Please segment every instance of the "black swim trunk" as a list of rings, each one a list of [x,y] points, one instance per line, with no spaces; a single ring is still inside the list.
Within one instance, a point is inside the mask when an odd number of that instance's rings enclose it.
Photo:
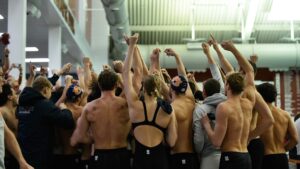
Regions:
[[[235,152],[222,152],[220,162],[219,169],[251,169],[251,160],[250,156],[248,152],[247,153]]]
[[[53,165],[53,167],[51,168],[56,169],[64,169],[69,168],[76,169],[80,169],[80,156],[79,154],[76,154],[72,155],[55,155]]]
[[[90,160],[81,160],[80,163],[79,167],[80,165],[80,169],[91,169],[90,164]]]
[[[162,143],[154,147],[148,147],[143,145],[136,140],[135,143],[135,151],[133,163],[133,169],[169,169],[169,167],[167,155],[165,147]]]
[[[176,153],[178,154],[174,154],[170,155],[170,163],[171,169],[199,169],[199,163],[197,155],[194,153]]]
[[[91,169],[130,169],[130,152],[126,149],[128,148],[120,148],[116,149],[107,149],[102,150],[96,149],[95,152],[90,161],[90,165]]]
[[[7,155],[6,153],[4,160],[5,160],[5,168],[8,169],[18,169],[20,168],[19,165],[18,161],[10,154]]]
[[[263,169],[289,169],[288,159],[286,154],[271,154],[269,155],[265,155],[263,161]]]
[[[262,164],[264,156],[264,145],[260,138],[251,140],[247,148],[248,148],[248,151],[250,155],[252,163],[252,169],[262,169]]]

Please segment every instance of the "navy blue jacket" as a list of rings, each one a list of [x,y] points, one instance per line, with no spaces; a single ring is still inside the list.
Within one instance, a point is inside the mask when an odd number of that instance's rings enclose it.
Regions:
[[[40,169],[49,168],[52,161],[52,154],[54,135],[54,126],[62,127],[68,129],[73,129],[75,125],[71,112],[67,109],[61,110],[57,107],[51,101],[47,99],[34,89],[30,87],[25,87],[19,97],[19,106],[17,107],[16,116],[19,120],[18,129],[18,140],[23,154],[28,163],[36,169]]]

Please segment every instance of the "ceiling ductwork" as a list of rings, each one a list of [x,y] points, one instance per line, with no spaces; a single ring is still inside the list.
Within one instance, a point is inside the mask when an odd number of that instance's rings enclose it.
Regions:
[[[114,46],[114,52],[110,54],[110,58],[114,60],[117,59],[124,59],[127,49],[127,45],[123,38],[123,35],[126,34],[126,35],[130,34],[129,25],[126,2],[125,0],[102,0],[103,5],[105,10],[106,16],[108,23],[110,26],[110,30],[111,36],[113,40]]]
[[[237,49],[246,57],[250,59],[250,55],[254,54],[258,54],[258,61],[257,66],[260,67],[268,68],[272,71],[287,71],[291,69],[300,69],[300,44],[236,44]],[[200,71],[204,71],[208,68],[208,64],[207,59],[202,50],[190,50],[184,45],[159,45],[161,46],[153,45],[139,45],[142,55],[146,63],[149,64],[149,56],[153,49],[159,47],[162,51],[166,48],[173,48],[177,53],[181,55],[183,61],[188,71],[194,71],[198,72]],[[176,68],[176,63],[174,58],[168,57],[162,53],[160,59],[161,67],[168,68]],[[230,52],[222,50],[224,56],[229,59],[230,63],[232,63],[234,67],[238,67],[237,62],[234,57]],[[218,61],[217,55],[211,47],[211,52],[214,58]]]

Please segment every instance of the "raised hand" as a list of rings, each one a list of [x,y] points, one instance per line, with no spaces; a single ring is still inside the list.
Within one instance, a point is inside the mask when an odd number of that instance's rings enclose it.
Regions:
[[[222,48],[229,51],[233,51],[235,48],[235,47],[232,41],[223,41],[221,44]]]
[[[122,73],[124,65],[123,61],[119,60],[115,60],[114,62],[113,60],[113,67],[115,71],[115,72],[120,73]]]
[[[74,76],[68,75],[65,76],[65,81],[66,85],[70,85],[72,83],[73,77]]]
[[[1,37],[0,38],[0,42],[5,45],[5,46],[9,44],[10,42],[9,43],[10,35],[7,33],[3,33]]]
[[[211,52],[210,51],[209,47],[210,47],[208,43],[204,42],[203,44],[202,42],[202,48],[204,53],[207,55]]]
[[[128,37],[129,45],[133,45],[137,44],[138,38],[139,38],[139,34],[136,33],[132,36]]]
[[[106,71],[111,70],[111,68],[108,64],[104,64],[103,66],[103,70]]]
[[[70,63],[68,63],[64,65],[62,69],[63,71],[63,73],[68,73],[70,70],[72,66],[72,64]]]
[[[33,77],[35,76],[35,72],[36,66],[32,64],[30,64],[29,67],[29,72],[30,76],[34,76]]]
[[[47,71],[48,73],[47,67],[45,67],[41,66],[40,70],[40,74],[43,76],[46,75]]]
[[[187,77],[189,81],[194,81],[192,82],[196,81],[194,75],[194,73],[189,73],[188,72]]]
[[[218,44],[218,43],[215,39],[211,33],[210,35],[210,39],[208,40],[208,44],[211,45],[213,45],[214,49],[217,50],[219,49]]]
[[[167,56],[176,56],[177,54],[172,48],[168,48],[163,51],[165,52]]]
[[[159,57],[159,55],[161,51],[159,48],[155,48],[152,52],[151,56],[150,54],[150,59],[153,61],[158,59]]]
[[[256,63],[258,59],[258,56],[255,54],[251,56],[250,57],[251,62]]]

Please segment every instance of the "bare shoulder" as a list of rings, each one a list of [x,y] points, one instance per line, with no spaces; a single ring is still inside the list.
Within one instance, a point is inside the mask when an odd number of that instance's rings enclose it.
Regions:
[[[231,107],[231,105],[230,107],[231,103],[227,101],[225,101],[223,102],[218,104],[217,108],[217,112],[228,113],[226,112],[230,111]]]
[[[247,85],[244,90],[243,97],[244,98],[248,99],[254,106],[256,99],[256,90],[255,86],[251,85]]]
[[[280,113],[284,115],[287,119],[290,119],[291,117],[290,113],[286,111],[281,109],[282,108],[277,108]]]

